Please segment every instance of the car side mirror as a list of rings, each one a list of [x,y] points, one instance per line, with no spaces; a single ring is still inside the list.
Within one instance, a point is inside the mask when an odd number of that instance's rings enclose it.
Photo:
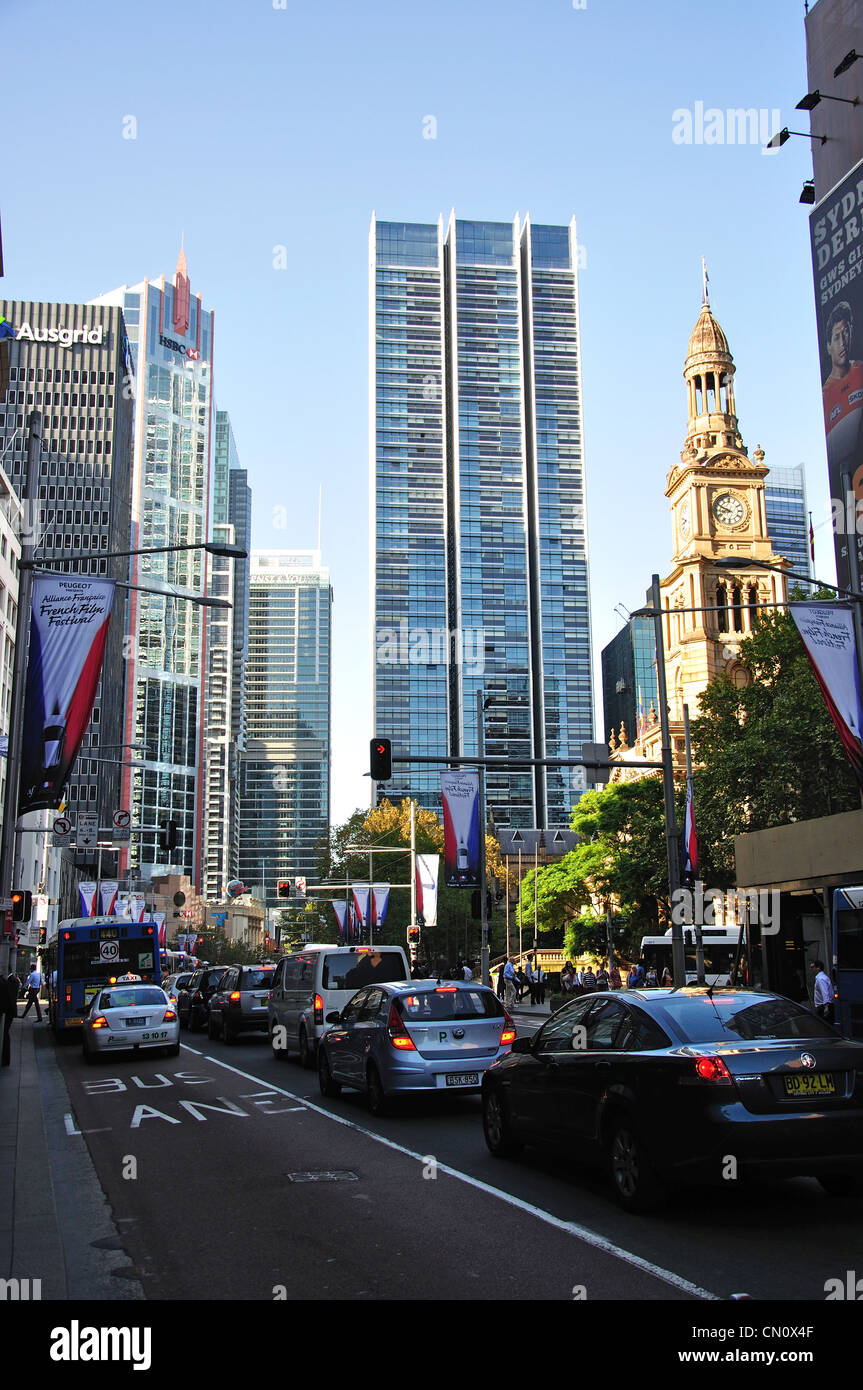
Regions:
[[[341,1022],[341,1014],[336,1011],[332,1011],[326,1015],[325,1021],[331,1024],[335,1024]]]
[[[526,1037],[516,1038],[511,1047],[510,1051],[513,1053],[531,1053],[533,1044],[533,1037],[530,1036]]]

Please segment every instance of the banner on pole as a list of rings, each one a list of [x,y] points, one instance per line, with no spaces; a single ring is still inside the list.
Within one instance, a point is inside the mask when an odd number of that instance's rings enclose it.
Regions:
[[[417,917],[422,917],[424,926],[435,926],[437,922],[437,913],[439,862],[440,856],[436,854],[416,854],[416,905]]]
[[[793,617],[834,724],[859,784],[863,788],[863,710],[852,612],[849,606],[814,602],[788,605]]]
[[[115,915],[119,885],[118,881],[102,880],[100,884],[100,915],[110,916]]]
[[[79,882],[79,895],[81,907],[81,915],[87,917],[96,916],[97,883],[92,881],[86,881],[84,882]]]
[[[33,581],[28,662],[24,709],[19,806],[19,814],[36,809],[57,808],[89,722],[102,664],[114,592],[114,580],[83,576],[39,575]]]
[[[355,913],[356,924],[359,929],[367,928],[369,923],[369,913],[371,893],[371,885],[361,883],[351,884],[351,889]]]
[[[340,937],[344,943],[347,939],[347,929],[346,918],[348,903],[333,899],[332,905],[337,919]]]
[[[693,778],[688,775],[685,812],[682,836],[682,848],[681,862],[683,882],[694,884],[698,868],[698,845],[694,814]]]
[[[447,887],[474,888],[480,886],[480,850],[479,775],[474,772],[443,772],[440,776],[443,805],[445,844],[445,882]]]
[[[383,926],[385,922],[390,888],[390,883],[377,883],[372,885],[372,922],[375,927]]]

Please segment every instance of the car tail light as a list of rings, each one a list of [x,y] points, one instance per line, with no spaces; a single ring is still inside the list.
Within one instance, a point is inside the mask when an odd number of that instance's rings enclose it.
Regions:
[[[316,993],[314,997],[314,1002],[313,1021],[315,1025],[322,1025],[324,1021],[324,1006],[322,997]]]
[[[229,995],[229,1002],[233,1004],[239,1003],[241,1000],[241,991],[232,991]]]
[[[390,1006],[387,1024],[387,1033],[393,1046],[399,1050],[416,1050],[414,1042],[410,1037],[394,1001]]]
[[[710,1056],[702,1056],[695,1059],[695,1071],[700,1080],[728,1085],[732,1084],[732,1078],[725,1063],[721,1058]]]
[[[500,1041],[501,1045],[510,1045],[516,1040],[516,1028],[512,1019],[505,1009],[505,1016],[504,1027],[502,1032]]]
[[[165,1010],[163,1017],[163,1021],[173,1021],[177,1019],[177,1015],[173,1009],[170,1008]]]
[[[457,986],[440,986],[435,989],[435,993],[457,993]]]
[[[108,1027],[108,1020],[103,1016],[97,1016],[92,1022],[91,1026],[93,1029],[100,1028],[104,1028]]]

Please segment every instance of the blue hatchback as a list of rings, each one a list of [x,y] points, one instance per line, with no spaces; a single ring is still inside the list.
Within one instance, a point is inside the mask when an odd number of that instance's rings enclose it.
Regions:
[[[365,1091],[373,1114],[384,1114],[392,1097],[412,1093],[451,1093],[455,1091],[479,1091],[486,1069],[508,1053],[516,1035],[514,1024],[493,991],[477,983],[428,980],[368,986],[357,993],[340,1013],[329,1013],[326,1021],[333,1025],[318,1047],[319,1086],[324,1097],[336,1097],[344,1086]]]

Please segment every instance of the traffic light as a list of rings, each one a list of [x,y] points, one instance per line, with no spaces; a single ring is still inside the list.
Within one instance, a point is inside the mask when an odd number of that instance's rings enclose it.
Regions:
[[[387,738],[373,738],[370,744],[370,773],[373,781],[385,781],[392,779],[392,755],[391,740]]]
[[[407,929],[407,941],[409,945],[418,945],[420,940],[420,928],[417,926],[409,926]]]
[[[171,819],[161,824],[160,847],[161,851],[165,853],[169,853],[176,849],[178,840],[178,824],[175,820]]]
[[[280,899],[286,899],[290,897],[291,893],[291,885],[289,880],[282,879],[277,881],[277,897]]]
[[[13,921],[22,922],[29,922],[32,909],[32,893],[27,890],[14,890],[11,894]]]
[[[43,946],[47,944],[47,928],[42,927],[39,931],[39,945]]]
[[[482,917],[482,906],[481,889],[475,889],[471,895],[471,918],[475,921],[481,921]],[[486,897],[486,912],[487,920],[491,918],[493,910],[493,901],[491,892],[487,890]]]

